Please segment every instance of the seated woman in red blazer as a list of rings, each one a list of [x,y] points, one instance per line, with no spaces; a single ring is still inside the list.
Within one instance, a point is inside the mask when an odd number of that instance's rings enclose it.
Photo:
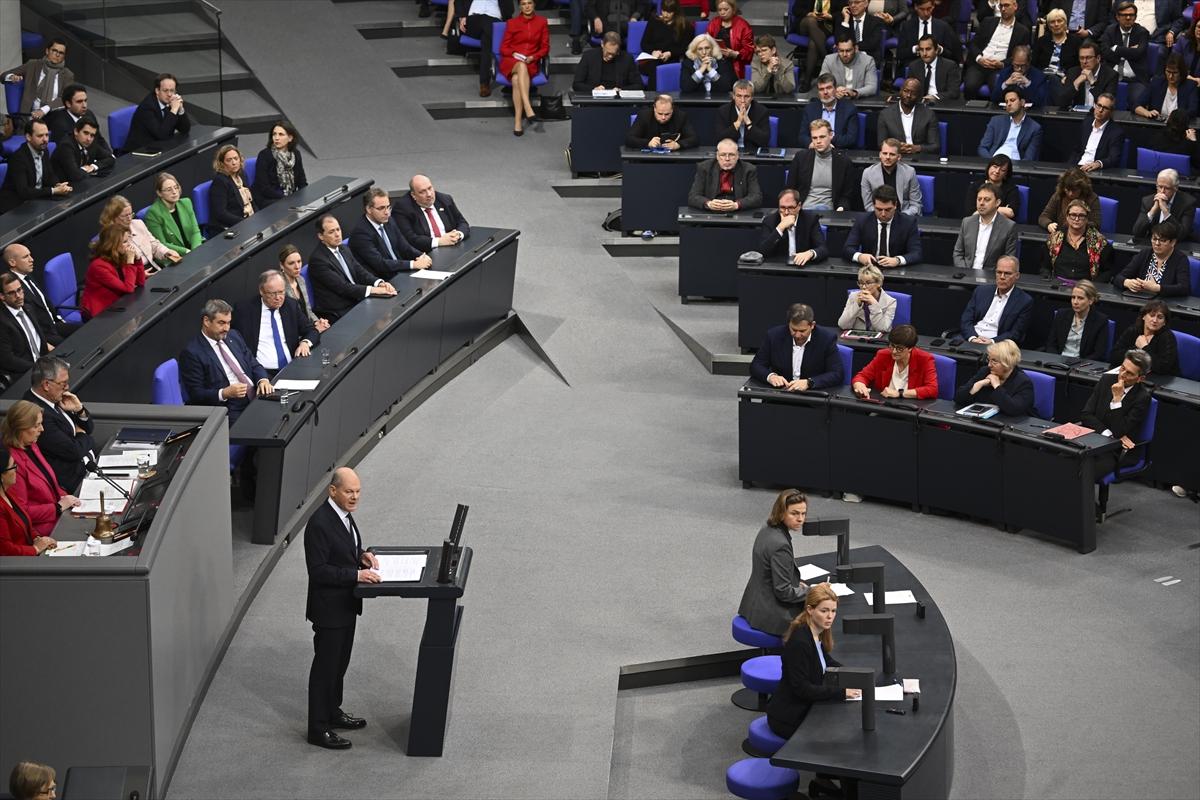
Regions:
[[[84,315],[89,319],[95,316],[126,294],[145,284],[146,278],[145,267],[129,239],[129,229],[114,223],[103,228],[93,248],[93,258],[87,270],[80,304]]]
[[[0,434],[17,467],[16,479],[7,494],[28,514],[36,535],[47,536],[54,527],[61,513],[80,504],[78,498],[65,492],[59,484],[51,468],[40,451],[36,443],[43,429],[43,415],[41,409],[32,402],[21,400],[11,406],[0,424]]]
[[[524,132],[523,125],[524,121],[537,122],[532,106],[530,96],[532,78],[538,74],[538,62],[549,53],[549,35],[547,18],[535,13],[535,0],[519,0],[519,14],[507,21],[504,35],[499,48],[500,60],[499,73],[508,77],[512,86],[512,95],[514,110],[514,136],[522,136]]]
[[[0,487],[0,556],[38,556],[45,550],[56,545],[55,540],[49,537],[35,535],[28,515],[8,492],[16,481],[17,467],[7,448],[0,444]]]
[[[916,329],[908,324],[894,327],[888,336],[889,347],[879,351],[870,363],[853,377],[852,386],[854,393],[864,398],[869,397],[872,388],[887,398],[932,399],[938,397],[938,386],[935,362],[932,355],[915,347],[918,340]]]

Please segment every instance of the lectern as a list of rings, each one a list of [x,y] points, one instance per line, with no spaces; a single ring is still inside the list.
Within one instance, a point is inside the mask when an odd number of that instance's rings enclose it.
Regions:
[[[376,555],[410,555],[424,553],[428,558],[420,580],[357,585],[355,595],[364,598],[386,597],[423,598],[428,600],[427,615],[419,651],[407,750],[409,756],[441,756],[449,710],[455,651],[463,610],[457,603],[464,593],[472,555],[472,549],[466,546],[459,551],[457,567],[448,583],[438,583],[443,550],[442,546],[420,547],[372,547]]]

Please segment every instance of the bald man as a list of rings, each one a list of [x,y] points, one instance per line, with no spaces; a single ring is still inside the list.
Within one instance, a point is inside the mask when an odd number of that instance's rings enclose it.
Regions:
[[[349,715],[342,707],[344,677],[351,657],[357,616],[362,613],[362,601],[353,594],[357,583],[379,583],[378,561],[374,554],[363,549],[362,539],[352,515],[358,508],[361,492],[361,481],[352,469],[343,467],[334,470],[328,489],[328,497],[311,516],[305,528],[304,544],[308,578],[306,617],[312,623],[314,632],[314,655],[308,683],[308,742],[327,749],[342,750],[352,747],[350,741],[336,733],[334,729],[359,729],[366,726],[366,720]]]
[[[422,252],[429,253],[435,248],[459,245],[468,236],[471,229],[450,195],[435,191],[433,184],[427,176],[417,174],[409,181],[410,193],[398,199],[394,205],[393,216],[406,240]]]
[[[57,345],[64,338],[80,326],[69,323],[60,316],[40,287],[33,281],[34,258],[28,247],[18,242],[7,246],[0,253],[0,259],[5,267],[20,279],[26,298],[25,306],[40,328],[47,332],[51,344]]]

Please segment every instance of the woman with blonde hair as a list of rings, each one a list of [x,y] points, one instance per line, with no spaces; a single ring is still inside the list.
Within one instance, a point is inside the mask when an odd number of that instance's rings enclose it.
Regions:
[[[212,230],[224,230],[232,227],[255,212],[256,208],[251,189],[246,176],[242,156],[237,147],[230,143],[219,147],[213,162],[214,175],[209,194],[209,218],[208,227]]]
[[[955,397],[955,405],[960,408],[974,403],[991,404],[998,406],[1001,414],[1008,416],[1027,416],[1034,413],[1034,389],[1031,379],[1018,367],[1021,357],[1020,348],[1010,339],[991,343],[987,348],[987,361],[972,378],[958,388]]]
[[[154,274],[161,265],[178,263],[181,259],[180,255],[157,239],[144,221],[136,218],[131,203],[122,195],[113,195],[106,204],[100,216],[100,224],[102,229],[110,225],[118,225],[129,233],[128,239],[138,256],[147,267],[147,275]]]
[[[37,442],[43,430],[43,411],[31,401],[19,400],[10,407],[0,423],[0,435],[17,468],[16,480],[6,493],[27,513],[36,535],[48,537],[63,512],[80,505],[79,499],[67,493],[60,485],[52,469],[39,448]]]
[[[706,33],[694,37],[685,52],[680,71],[680,94],[689,94],[702,92],[707,95],[716,94],[724,94],[730,92],[736,79],[732,64],[723,57],[717,41]]]

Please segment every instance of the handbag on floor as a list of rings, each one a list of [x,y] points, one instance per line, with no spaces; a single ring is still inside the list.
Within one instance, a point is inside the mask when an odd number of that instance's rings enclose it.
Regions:
[[[541,119],[548,120],[564,120],[568,118],[564,106],[562,93],[554,94],[539,94],[539,115]]]

